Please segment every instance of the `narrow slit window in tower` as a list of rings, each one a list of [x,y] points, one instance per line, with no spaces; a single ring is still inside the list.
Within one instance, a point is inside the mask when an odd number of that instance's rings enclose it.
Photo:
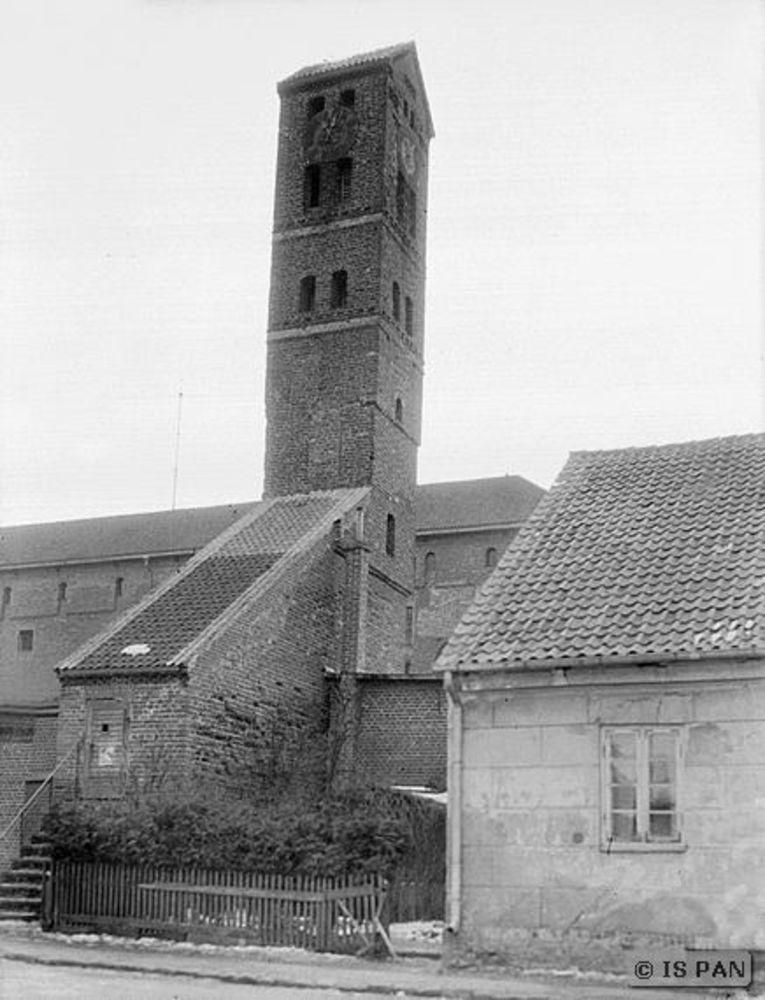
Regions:
[[[413,326],[414,322],[413,315],[413,305],[412,300],[408,295],[405,300],[405,330],[407,335],[412,336],[413,334]]]
[[[397,396],[395,403],[395,420],[399,423],[403,423],[403,404],[401,398]]]
[[[392,285],[392,302],[393,318],[396,322],[400,321],[401,305],[401,297],[400,286],[398,282],[394,281]]]
[[[397,175],[396,194],[396,215],[397,219],[400,223],[404,222],[406,210],[406,182],[403,174],[400,170]]]
[[[485,558],[485,566],[488,568],[492,568],[496,566],[497,562],[497,551],[495,547],[490,547],[486,549]]]
[[[348,294],[348,281],[347,270],[340,270],[333,273],[331,287],[331,308],[342,308],[347,304]]]
[[[67,583],[62,581],[58,586],[58,599],[59,603],[65,602],[67,598]]]
[[[388,514],[386,526],[386,553],[390,556],[395,556],[396,538],[396,525],[395,518],[392,514]]]
[[[313,164],[305,167],[304,178],[304,205],[305,209],[314,208],[320,206],[321,196],[321,169],[319,165]]]
[[[346,157],[337,161],[337,199],[340,204],[350,202],[351,195],[353,164],[352,159]]]
[[[307,275],[301,279],[300,285],[299,308],[301,312],[309,312],[314,309],[316,292],[316,279],[314,275]]]

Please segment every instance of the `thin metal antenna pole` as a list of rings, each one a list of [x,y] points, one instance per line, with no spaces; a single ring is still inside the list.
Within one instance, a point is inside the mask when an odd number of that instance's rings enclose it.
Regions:
[[[178,475],[179,463],[180,436],[181,424],[181,414],[182,408],[183,392],[179,390],[178,397],[175,448],[174,472],[173,479],[172,502],[172,510],[176,509]]]

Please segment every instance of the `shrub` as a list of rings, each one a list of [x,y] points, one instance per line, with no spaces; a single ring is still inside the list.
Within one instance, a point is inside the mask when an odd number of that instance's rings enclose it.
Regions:
[[[54,808],[46,824],[55,858],[73,860],[256,871],[289,875],[335,876],[345,874],[379,874],[389,877],[403,865],[435,866],[434,875],[443,870],[444,808],[398,793],[371,788],[354,790],[320,799],[307,807],[300,801],[285,801],[260,810],[250,803],[217,796],[150,796],[134,802],[80,803]]]

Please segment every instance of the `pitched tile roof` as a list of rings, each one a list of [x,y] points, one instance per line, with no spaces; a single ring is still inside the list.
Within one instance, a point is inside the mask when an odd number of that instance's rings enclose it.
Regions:
[[[164,511],[46,523],[0,527],[0,566],[7,568],[25,566],[76,563],[163,554],[187,554],[199,549],[245,514],[255,508],[256,504],[250,502],[182,510]]]
[[[765,589],[765,435],[749,435],[673,445],[572,454],[552,489],[517,536],[458,627],[439,660],[439,668],[516,666],[533,662],[673,656],[682,658],[765,649],[764,593]]]
[[[354,69],[381,62],[386,62],[404,55],[416,52],[414,42],[406,42],[376,49],[335,60],[328,60],[303,67],[284,79],[280,85],[289,84],[302,79],[322,74],[330,74]]]
[[[314,530],[325,529],[348,508],[357,502],[362,490],[338,490],[279,498],[261,503],[189,561],[177,575],[155,590],[136,607],[62,663],[58,669],[61,675],[108,672],[145,673],[163,669],[200,636],[281,559],[301,546]]]
[[[519,525],[528,519],[545,491],[521,476],[508,476],[422,485],[417,488],[416,499],[417,532],[429,533],[468,528]]]
[[[415,42],[409,41],[334,60],[328,60],[301,68],[284,79],[278,85],[278,92],[282,93],[300,85],[312,78],[319,76],[331,76],[394,61],[406,56],[411,56],[414,61],[415,72],[418,78],[425,110],[428,133],[434,135],[432,118],[421,72]]]

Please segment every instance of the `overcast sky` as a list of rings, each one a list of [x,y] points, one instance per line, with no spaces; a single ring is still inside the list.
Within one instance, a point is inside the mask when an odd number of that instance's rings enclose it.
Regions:
[[[425,400],[419,479],[424,482],[516,473],[548,487],[571,451],[677,441],[762,430],[762,323],[760,78],[762,54],[758,0],[362,0],[331,3],[324,0],[3,0],[0,36],[0,522],[15,523],[167,508],[171,505],[178,392],[183,391],[177,506],[205,505],[256,498],[262,488],[266,316],[278,106],[275,83],[302,65],[415,39],[437,129],[430,161]]]

